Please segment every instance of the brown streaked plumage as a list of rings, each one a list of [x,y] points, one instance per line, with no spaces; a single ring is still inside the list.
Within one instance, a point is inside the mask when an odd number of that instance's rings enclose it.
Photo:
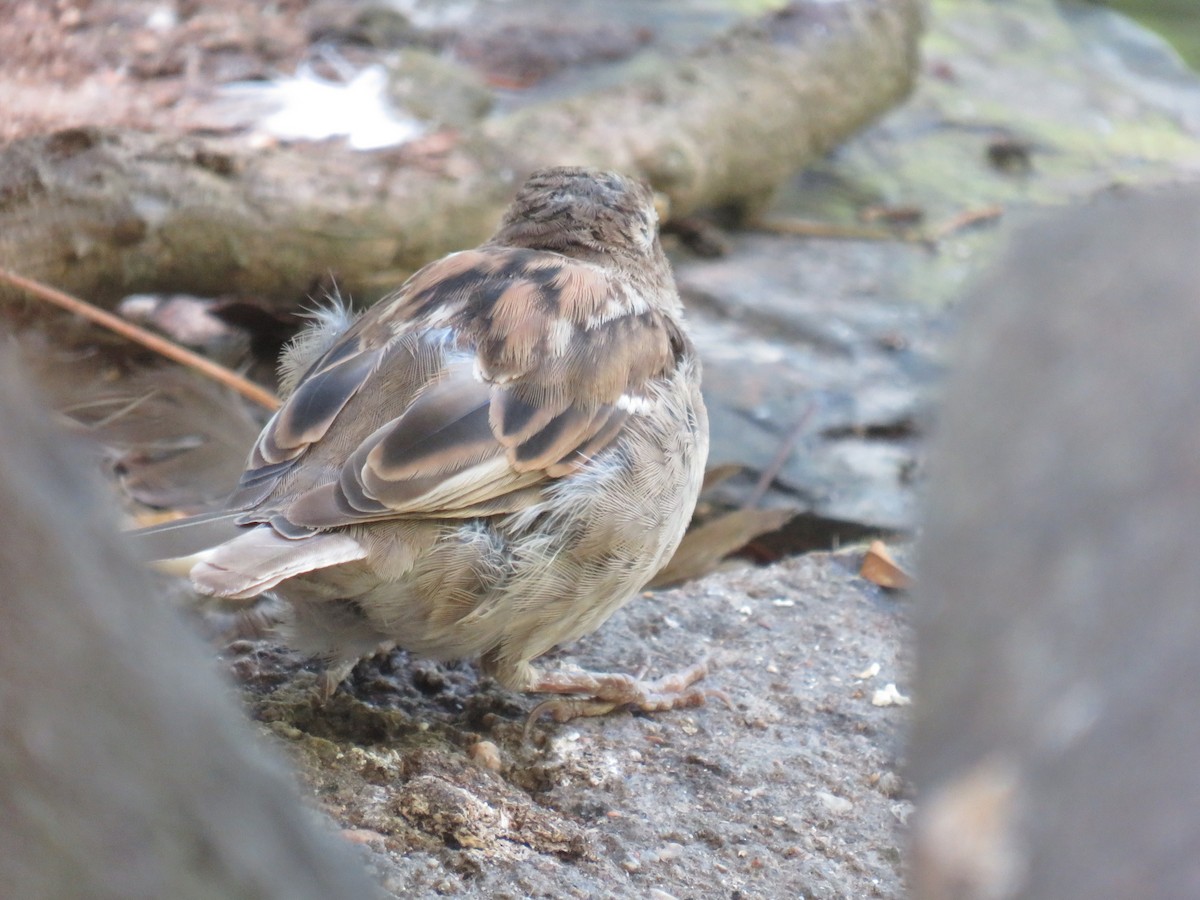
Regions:
[[[158,528],[143,539],[179,549],[151,548],[153,556],[180,555],[192,530],[204,547],[190,573],[200,591],[237,600],[274,590],[291,608],[290,639],[298,648],[329,659],[332,686],[382,641],[434,658],[480,657],[485,670],[511,689],[568,695],[544,706],[558,718],[599,713],[627,703],[654,710],[703,702],[703,692],[690,687],[704,667],[649,684],[621,675],[539,672],[530,662],[554,646],[591,632],[632,596],[670,558],[691,516],[704,468],[708,439],[698,360],[681,324],[681,304],[658,239],[652,195],[645,186],[612,173],[562,167],[535,173],[523,186],[494,236],[485,245],[432,262],[356,321],[334,310],[290,350],[282,366],[286,402],[262,431],[226,515]],[[212,534],[230,528],[214,546]]]

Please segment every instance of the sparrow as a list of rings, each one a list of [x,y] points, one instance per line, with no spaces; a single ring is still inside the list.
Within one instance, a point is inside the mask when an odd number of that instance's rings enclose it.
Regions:
[[[523,184],[492,238],[477,248],[453,253],[419,270],[395,292],[356,318],[336,303],[286,350],[280,364],[282,405],[259,434],[239,483],[222,510],[138,532],[138,540],[153,559],[191,554],[190,578],[198,592],[237,601],[271,592],[289,608],[284,634],[291,647],[327,661],[323,690],[328,696],[359,660],[387,642],[436,660],[478,658],[483,672],[513,691],[555,695],[534,709],[560,721],[629,706],[649,711],[701,705],[707,692],[691,686],[707,673],[703,663],[653,682],[623,674],[541,670],[532,663],[549,650],[594,631],[641,589],[672,556],[693,514],[709,447],[697,352],[682,325],[683,308],[657,233],[657,213],[649,187],[616,173],[563,166],[537,171]]]

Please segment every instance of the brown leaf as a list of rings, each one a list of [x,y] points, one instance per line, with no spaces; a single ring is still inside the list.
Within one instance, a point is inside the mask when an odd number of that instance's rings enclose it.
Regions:
[[[732,477],[746,470],[746,466],[735,463],[724,463],[707,468],[705,473],[701,489],[701,495]]]
[[[859,576],[881,587],[896,590],[907,590],[912,584],[912,577],[900,567],[892,557],[884,541],[876,540],[870,544],[860,567]]]
[[[650,587],[661,587],[697,578],[714,570],[724,557],[740,549],[756,537],[779,528],[797,514],[795,509],[762,509],[752,508],[732,511],[688,531],[672,559],[650,582]]]

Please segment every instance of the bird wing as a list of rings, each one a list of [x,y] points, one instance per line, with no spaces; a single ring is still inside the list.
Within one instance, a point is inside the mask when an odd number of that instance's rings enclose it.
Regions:
[[[647,398],[650,382],[672,370],[685,340],[675,325],[603,268],[549,252],[489,246],[445,257],[415,274],[397,295],[374,306],[316,361],[260,436],[233,503],[252,510],[243,521],[271,521],[278,530],[328,528],[399,516],[459,518],[513,511],[531,504],[547,481],[569,474],[613,441]],[[318,477],[302,484],[300,469],[314,470]]]

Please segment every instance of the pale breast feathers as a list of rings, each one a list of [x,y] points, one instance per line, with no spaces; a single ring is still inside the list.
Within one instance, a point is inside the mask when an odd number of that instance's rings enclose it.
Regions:
[[[486,246],[446,257],[415,274],[396,295],[365,312],[313,365],[261,435],[232,503],[249,511],[246,521],[281,520],[292,526],[326,528],[401,515],[466,517],[523,509],[544,481],[571,473],[617,438],[629,416],[638,414],[651,382],[672,372],[684,340],[677,326],[626,287],[617,286],[603,269],[552,253]],[[308,467],[327,473],[279,507],[271,501],[302,456]]]

